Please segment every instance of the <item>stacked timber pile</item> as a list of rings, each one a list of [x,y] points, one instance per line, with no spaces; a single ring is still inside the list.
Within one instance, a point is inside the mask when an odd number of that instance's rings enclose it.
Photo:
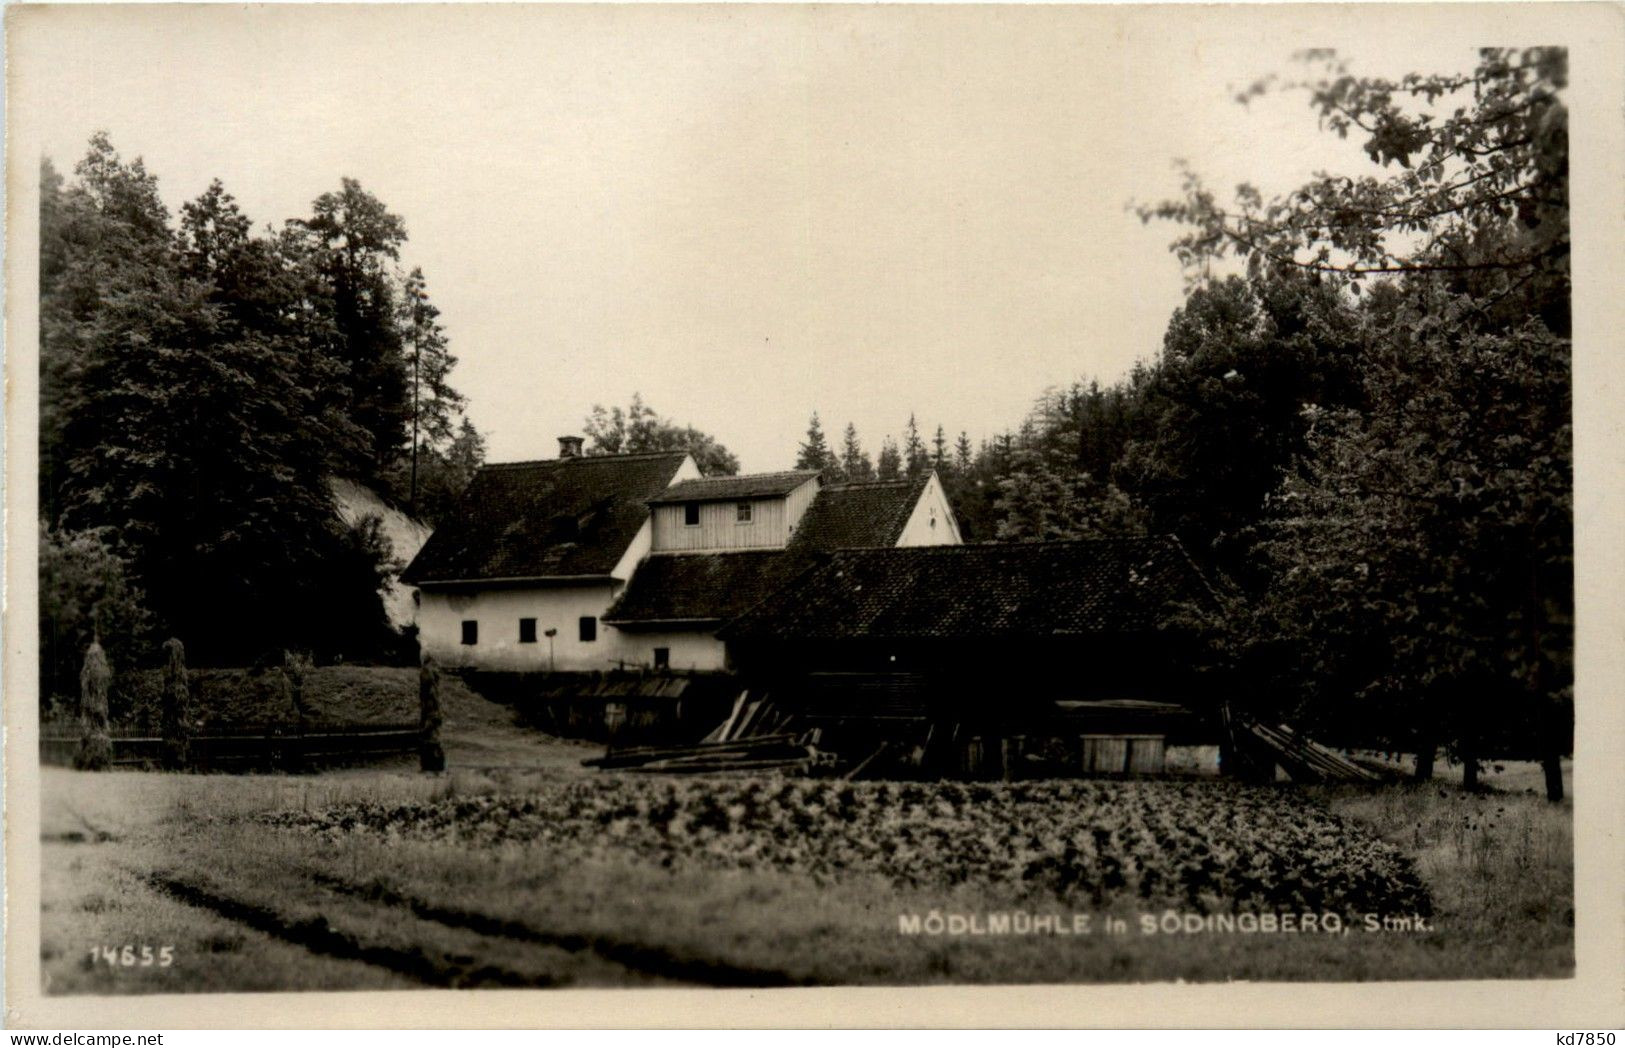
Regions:
[[[791,715],[774,704],[767,695],[753,697],[748,689],[739,694],[728,717],[703,738],[702,742],[724,742],[750,738],[759,738],[784,731],[792,719]]]
[[[583,765],[590,767],[676,774],[696,774],[730,772],[763,772],[770,771],[805,772],[829,763],[832,756],[817,750],[810,732],[801,737],[790,734],[763,736],[740,740],[705,742],[683,747],[641,747],[613,750],[602,756],[583,760]]]
[[[831,765],[835,757],[816,748],[821,733],[816,729],[797,735],[785,730],[793,717],[775,705],[765,696],[753,697],[748,690],[739,694],[728,717],[699,743],[685,746],[647,746],[609,749],[603,756],[582,761],[587,767],[681,774],[781,771],[797,773]]]
[[[1243,714],[1232,712],[1227,707],[1222,710],[1226,728],[1236,752],[1249,752],[1250,759],[1261,757],[1281,766],[1294,780],[1321,782],[1378,782],[1382,776],[1346,758],[1285,725],[1271,727]]]

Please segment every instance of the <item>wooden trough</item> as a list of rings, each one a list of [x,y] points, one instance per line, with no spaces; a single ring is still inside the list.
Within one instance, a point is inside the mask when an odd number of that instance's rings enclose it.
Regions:
[[[1382,776],[1317,743],[1286,725],[1269,726],[1225,706],[1221,711],[1225,729],[1230,741],[1232,751],[1245,770],[1260,777],[1278,765],[1295,781],[1324,782],[1380,782]]]

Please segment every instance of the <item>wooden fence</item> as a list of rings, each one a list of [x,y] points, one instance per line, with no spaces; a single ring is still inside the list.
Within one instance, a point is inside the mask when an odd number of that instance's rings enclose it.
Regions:
[[[418,723],[358,723],[310,721],[302,725],[284,722],[208,727],[190,739],[188,764],[193,771],[289,770],[364,762],[378,758],[416,753],[421,737]],[[161,764],[164,744],[162,736],[117,736],[112,737],[114,767],[156,767]],[[40,760],[43,765],[71,765],[80,742],[77,733],[47,729],[40,738]]]

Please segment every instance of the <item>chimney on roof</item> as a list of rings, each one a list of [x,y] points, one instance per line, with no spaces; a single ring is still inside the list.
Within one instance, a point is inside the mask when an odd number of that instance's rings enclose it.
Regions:
[[[557,438],[559,443],[559,460],[581,457],[583,452],[583,438],[579,436],[561,436]]]

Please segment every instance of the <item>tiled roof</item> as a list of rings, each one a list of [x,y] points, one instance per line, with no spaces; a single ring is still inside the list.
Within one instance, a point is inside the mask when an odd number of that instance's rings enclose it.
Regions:
[[[982,638],[1149,631],[1167,621],[1172,603],[1188,601],[1211,608],[1214,592],[1176,539],[1163,537],[1055,543],[961,545],[836,551],[822,556],[817,564],[722,630],[727,639],[787,639],[813,641],[858,638]]]
[[[685,502],[728,501],[744,498],[779,496],[785,495],[818,476],[818,471],[799,470],[783,472],[686,480],[656,494],[648,500],[652,504]]]
[[[401,577],[410,584],[457,581],[609,575],[647,518],[647,500],[669,484],[687,455],[684,451],[621,455],[592,456],[485,466],[476,475],[448,520],[435,531]]]
[[[906,480],[833,484],[822,487],[797,526],[789,548],[807,551],[826,551],[848,548],[895,546],[931,475],[927,473],[912,481]]]
[[[801,563],[778,549],[741,552],[657,554],[643,560],[625,591],[603,618],[607,623],[714,622],[730,620],[773,593]]]

